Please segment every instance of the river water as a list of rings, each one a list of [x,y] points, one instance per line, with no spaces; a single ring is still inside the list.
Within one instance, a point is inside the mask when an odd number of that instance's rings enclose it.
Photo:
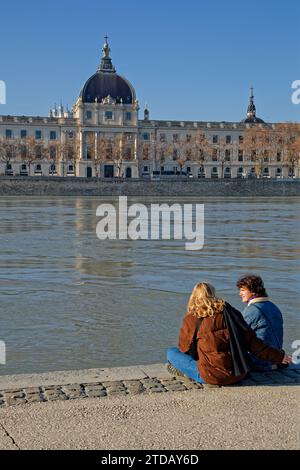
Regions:
[[[158,198],[154,202],[205,204],[205,243],[201,251],[186,251],[183,240],[110,240],[100,241],[96,236],[96,207],[103,202],[117,203],[117,199],[96,197],[1,197],[0,202],[0,300],[1,318],[0,339],[6,343],[7,363],[0,366],[0,374],[24,373],[57,370],[105,367],[164,362],[166,348],[176,344],[181,321],[191,290],[196,282],[206,280],[215,285],[219,294],[239,309],[243,308],[235,284],[238,277],[247,272],[257,273],[262,276],[271,299],[280,307],[284,315],[285,329],[284,347],[291,353],[291,343],[300,337],[300,303],[299,288],[300,246],[299,242],[300,224],[300,198],[179,198]],[[149,204],[150,198],[129,198],[127,203],[138,202]]]

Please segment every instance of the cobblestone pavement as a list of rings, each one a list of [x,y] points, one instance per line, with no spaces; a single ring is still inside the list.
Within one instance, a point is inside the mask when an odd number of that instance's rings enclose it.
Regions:
[[[21,405],[31,403],[46,402],[58,400],[69,400],[89,398],[101,398],[117,396],[130,396],[142,394],[149,394],[195,390],[193,389],[205,390],[207,385],[202,385],[191,380],[185,377],[175,377],[171,376],[168,378],[152,378],[150,377],[138,380],[107,381],[91,383],[76,383],[64,385],[59,385],[21,388],[0,390],[0,408]],[[240,383],[232,386],[237,387],[263,385],[295,385],[300,384],[300,369],[290,369],[277,371],[251,373],[250,377]]]

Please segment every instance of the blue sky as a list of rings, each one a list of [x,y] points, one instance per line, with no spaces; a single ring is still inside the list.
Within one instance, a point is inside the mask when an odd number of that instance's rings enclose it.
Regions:
[[[254,0],[247,2],[232,0],[214,0],[207,2],[192,0],[151,0],[144,2],[133,0],[84,0],[21,1],[11,0],[0,3],[0,79],[7,83],[7,104],[0,106],[0,114],[47,115],[50,107],[61,100],[70,106],[74,103],[84,82],[94,73],[100,61],[104,34],[109,36],[112,61],[119,73],[129,79],[135,88],[142,109],[146,101],[149,105],[151,118],[158,119],[240,121],[245,115],[248,103],[249,87],[253,85],[258,116],[269,121],[299,121],[300,106],[291,103],[291,83],[300,78],[300,2],[293,0],[286,2],[279,0]]]

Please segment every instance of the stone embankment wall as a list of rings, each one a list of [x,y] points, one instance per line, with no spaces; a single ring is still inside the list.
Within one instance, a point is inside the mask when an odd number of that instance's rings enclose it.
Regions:
[[[0,196],[85,196],[175,196],[249,196],[300,196],[300,179],[281,180],[259,179],[247,180],[243,179],[221,180],[167,180],[161,181],[129,180],[104,180],[93,178],[63,177],[0,177]]]

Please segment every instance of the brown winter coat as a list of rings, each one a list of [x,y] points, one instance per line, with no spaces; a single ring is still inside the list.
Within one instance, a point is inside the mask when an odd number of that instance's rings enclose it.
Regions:
[[[246,374],[239,376],[234,376],[230,349],[228,328],[227,329],[223,313],[218,313],[211,317],[205,317],[202,322],[197,335],[198,365],[199,372],[202,379],[209,384],[222,385],[226,385],[238,382],[244,378]],[[285,352],[272,348],[256,337],[255,332],[249,327],[244,336],[246,348],[258,357],[275,363],[282,363]],[[184,316],[179,338],[179,350],[184,353],[189,350],[197,324],[197,318],[190,314]],[[242,313],[235,311],[240,315]]]

